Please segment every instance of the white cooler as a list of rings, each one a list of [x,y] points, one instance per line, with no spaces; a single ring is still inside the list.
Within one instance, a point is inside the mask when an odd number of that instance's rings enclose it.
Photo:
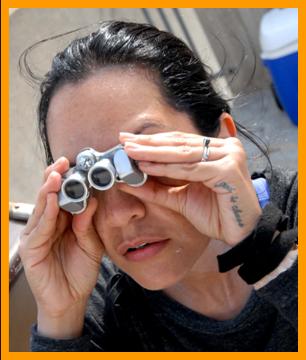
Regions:
[[[278,99],[294,124],[298,125],[298,9],[272,9],[263,15],[260,26],[260,42],[262,51],[261,56],[263,62],[270,72]]]

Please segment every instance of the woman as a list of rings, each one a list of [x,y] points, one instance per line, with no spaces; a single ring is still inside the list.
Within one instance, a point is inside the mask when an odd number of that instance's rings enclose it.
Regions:
[[[120,22],[102,23],[98,31],[84,38],[75,40],[62,52],[57,54],[41,85],[41,97],[39,105],[39,126],[49,165],[45,172],[44,183],[39,192],[35,209],[21,237],[20,252],[27,278],[37,303],[37,323],[32,330],[31,346],[33,351],[297,351],[296,302],[297,183],[295,175],[276,172],[267,176],[271,201],[262,209],[257,197],[256,187],[248,171],[246,154],[237,136],[236,126],[226,102],[214,91],[208,74],[198,58],[177,38],[148,25]],[[59,208],[58,199],[63,174],[74,164],[77,155],[84,147],[90,147],[101,153],[121,143],[126,152],[148,176],[147,182],[138,188],[119,183],[106,191],[93,191],[85,211],[73,216]]]

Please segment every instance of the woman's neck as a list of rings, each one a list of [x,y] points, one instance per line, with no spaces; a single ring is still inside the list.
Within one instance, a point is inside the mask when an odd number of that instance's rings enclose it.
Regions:
[[[228,320],[237,316],[245,306],[251,294],[253,287],[245,283],[238,274],[236,268],[226,273],[220,273],[218,269],[216,256],[226,251],[228,247],[220,241],[212,240],[207,249],[194,266],[191,271],[188,272],[183,279],[174,285],[164,290],[167,295],[187,307],[208,317],[218,320]]]

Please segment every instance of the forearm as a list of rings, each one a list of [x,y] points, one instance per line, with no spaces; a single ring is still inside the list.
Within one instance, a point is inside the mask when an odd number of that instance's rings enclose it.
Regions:
[[[96,351],[85,329],[85,312],[82,306],[79,305],[72,309],[63,316],[59,317],[45,315],[42,311],[38,311],[37,325],[33,326],[31,337],[31,351],[40,352],[73,352]]]
[[[38,333],[36,325],[33,325],[31,333],[31,337],[30,348],[32,352],[75,352],[94,351],[98,351],[93,349],[93,345],[90,341],[90,337],[86,334],[84,334],[80,337],[72,339],[56,339],[45,337]]]
[[[39,324],[33,325],[31,333],[31,339],[30,343],[31,351],[36,352],[85,352],[104,351],[104,349],[93,340],[93,334],[99,338],[102,336],[101,331],[101,324],[96,323],[96,318],[94,318],[87,307],[86,314],[83,314],[82,309],[78,309],[78,312],[72,311],[68,313],[63,317],[52,317],[46,316],[41,313],[39,314],[38,319]]]
[[[79,337],[82,333],[84,324],[84,320],[86,308],[86,303],[82,303],[76,305],[72,307],[62,315],[58,316],[53,316],[48,314],[42,310],[38,309],[37,324],[37,330],[40,335],[51,338],[56,339],[70,339]]]

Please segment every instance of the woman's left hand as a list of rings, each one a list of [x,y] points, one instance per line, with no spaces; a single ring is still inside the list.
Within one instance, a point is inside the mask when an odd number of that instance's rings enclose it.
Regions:
[[[136,188],[123,184],[119,185],[122,190],[139,198],[171,209],[180,213],[201,232],[211,238],[222,240],[228,244],[233,246],[250,234],[256,225],[261,214],[261,209],[248,171],[246,154],[240,141],[236,137],[220,138],[210,138],[208,161],[202,161],[203,151],[203,136],[195,134],[178,132],[170,132],[150,135],[138,135],[126,133],[120,133],[120,141],[125,144],[125,150],[130,157],[138,161],[139,168],[152,177],[143,186]]]

